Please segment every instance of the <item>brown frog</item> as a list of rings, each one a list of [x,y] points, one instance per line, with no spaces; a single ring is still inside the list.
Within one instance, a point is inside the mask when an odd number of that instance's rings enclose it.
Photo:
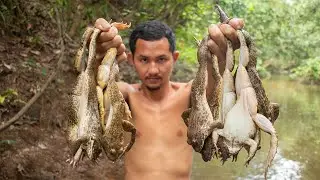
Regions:
[[[122,157],[124,153],[130,150],[135,141],[135,136],[136,130],[133,124],[129,121],[132,117],[128,106],[123,96],[118,87],[116,82],[119,77],[119,69],[116,59],[117,52],[116,48],[110,48],[107,52],[98,68],[97,79],[98,84],[97,89],[100,114],[101,123],[103,134],[100,139],[101,144],[103,149],[110,161],[115,161]],[[114,22],[110,24],[120,30],[126,29],[130,27],[130,24],[127,24]],[[125,131],[133,133],[132,134],[130,143],[126,146],[124,146],[124,135]]]
[[[109,81],[107,87],[105,94],[105,98],[107,98],[110,103],[110,111],[108,115],[106,123],[104,127],[104,133],[101,139],[101,143],[104,150],[107,156],[111,161],[115,161],[122,157],[124,153],[129,151],[134,143],[135,139],[136,130],[133,124],[129,121],[132,117],[131,112],[118,87],[115,80],[115,76],[119,73],[119,69],[117,64],[114,61],[111,69]],[[124,135],[125,131],[131,132],[131,140],[128,145],[124,146]]]
[[[255,44],[252,38],[249,34],[248,32],[243,30],[244,38],[245,36],[246,40],[249,49],[250,59],[248,64],[246,67],[251,83],[256,93],[257,98],[258,102],[258,112],[262,114],[266,117],[273,123],[276,121],[279,115],[279,109],[280,107],[278,103],[270,102],[262,85],[262,82],[256,69],[256,66],[257,52]]]
[[[217,146],[217,142],[214,142],[212,136],[218,128],[223,128],[222,110],[223,92],[223,83],[222,78],[219,71],[219,65],[218,60],[216,56],[212,55],[211,61],[212,65],[212,72],[213,81],[214,83],[212,89],[211,87],[211,92],[207,93],[207,100],[213,119],[217,126],[216,127],[213,131],[206,139],[203,147],[201,151],[202,159],[205,161],[210,161],[215,153],[217,157],[217,155],[216,151],[218,150]]]
[[[210,52],[207,47],[208,37],[205,37],[199,45],[197,54],[198,58],[199,66],[196,76],[192,83],[191,92],[191,108],[189,108],[183,112],[182,117],[184,121],[188,128],[187,133],[188,141],[187,139],[188,144],[192,145],[192,146],[196,152],[200,152],[203,147],[205,139],[209,136],[214,128],[218,127],[219,123],[214,120],[209,106],[207,102],[206,93],[207,69],[207,62],[211,60],[212,57]]]
[[[97,78],[97,82],[98,84],[96,88],[97,90],[99,107],[100,117],[102,127],[104,128],[106,116],[108,116],[109,115],[105,113],[108,113],[110,109],[109,104],[110,106],[110,103],[106,95],[104,95],[104,91],[109,81],[110,74],[112,63],[113,63],[117,53],[117,49],[115,48],[110,48],[105,55],[101,63],[98,67]],[[111,23],[111,26],[115,27],[119,30],[123,30],[128,28],[131,26],[131,22],[130,24],[116,22],[112,22],[114,23]],[[119,74],[115,72],[115,80],[117,81],[119,78]]]
[[[96,89],[95,57],[96,53],[96,39],[101,30],[88,28],[84,34],[82,41],[82,45],[76,58],[76,65],[77,69],[82,71],[78,77],[76,85],[72,93],[71,102],[71,106],[69,116],[70,125],[69,134],[69,140],[71,147],[71,153],[73,157],[70,159],[70,163],[74,166],[79,162],[80,158],[86,155],[92,160],[96,160],[101,152],[99,137],[100,137],[102,132],[99,119],[99,114],[98,101]],[[89,52],[87,64],[87,67],[85,67],[85,60],[83,60],[86,44],[91,35],[91,39],[89,47]]]
[[[267,174],[268,169],[276,153],[278,140],[277,138],[276,131],[272,124],[266,117],[261,114],[257,113],[257,106],[258,104],[255,92],[250,81],[248,74],[245,68],[249,61],[249,51],[245,43],[245,38],[242,32],[238,30],[238,35],[240,42],[240,57],[238,69],[236,75],[236,87],[237,99],[236,103],[231,110],[227,113],[225,124],[223,129],[218,131],[218,135],[224,137],[225,143],[228,147],[229,153],[236,156],[242,148],[242,147],[246,147],[248,151],[248,157],[246,161],[246,166],[254,156],[258,148],[259,141],[260,137],[257,138],[258,132],[257,130],[260,129],[270,134],[271,138],[270,147],[265,168],[265,179]]]

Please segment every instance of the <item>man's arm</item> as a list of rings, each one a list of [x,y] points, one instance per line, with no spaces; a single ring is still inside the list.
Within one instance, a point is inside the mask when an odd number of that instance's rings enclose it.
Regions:
[[[118,84],[119,89],[123,96],[126,101],[128,100],[128,94],[131,92],[135,91],[134,87],[131,85],[125,82],[119,81],[121,82],[117,82],[117,86]]]

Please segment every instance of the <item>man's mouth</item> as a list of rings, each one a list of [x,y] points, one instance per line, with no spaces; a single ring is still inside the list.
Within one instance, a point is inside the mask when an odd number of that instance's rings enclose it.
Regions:
[[[159,77],[149,77],[151,78],[146,78],[146,81],[150,83],[156,83],[160,81],[162,79]]]

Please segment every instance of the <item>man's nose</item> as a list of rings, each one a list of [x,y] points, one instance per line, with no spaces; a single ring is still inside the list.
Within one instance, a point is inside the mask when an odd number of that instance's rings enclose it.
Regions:
[[[159,68],[155,62],[152,62],[149,67],[148,72],[150,74],[158,74],[159,72]]]

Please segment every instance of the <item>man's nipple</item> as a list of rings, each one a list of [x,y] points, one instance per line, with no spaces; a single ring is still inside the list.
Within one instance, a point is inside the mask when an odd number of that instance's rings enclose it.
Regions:
[[[176,134],[178,137],[182,137],[183,135],[183,133],[181,129],[180,128],[177,132],[177,134]]]

